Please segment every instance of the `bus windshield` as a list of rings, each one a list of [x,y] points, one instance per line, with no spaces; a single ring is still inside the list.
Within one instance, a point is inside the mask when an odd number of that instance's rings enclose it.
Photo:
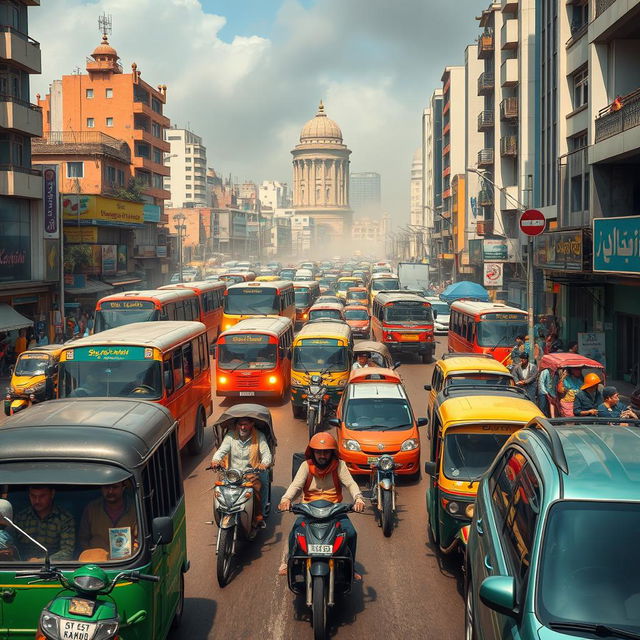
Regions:
[[[59,398],[82,397],[133,397],[141,399],[159,399],[162,395],[161,364],[158,360],[113,360],[75,361],[60,362],[59,381]]]
[[[294,348],[294,355],[292,368],[297,371],[345,371],[348,369],[347,350],[346,346],[339,346],[335,343],[338,341],[328,339],[321,341],[329,344],[316,344],[320,340],[310,340],[313,344],[304,344],[304,342]]]
[[[250,288],[227,289],[227,294],[224,298],[224,313],[234,315],[254,315],[279,313],[279,297],[275,289],[255,288]]]
[[[295,294],[295,306],[299,308],[303,308],[310,305],[310,293],[308,289],[304,290],[296,290],[294,296]]]
[[[394,290],[398,290],[400,287],[398,279],[394,278],[380,278],[372,281],[371,286],[372,291]]]
[[[96,333],[121,326],[133,323],[151,321],[156,321],[160,319],[159,311],[153,307],[155,307],[154,303],[141,301],[144,307],[137,307],[109,308],[105,306],[108,303],[103,303],[101,309],[96,312],[94,333]]]
[[[341,312],[336,309],[318,309],[309,311],[309,320],[316,320],[325,318],[328,319],[335,319],[340,320],[342,319]]]
[[[400,322],[429,323],[433,322],[433,314],[430,306],[424,306],[424,304],[419,302],[396,302],[384,307],[384,321],[389,323]]]
[[[15,366],[14,375],[19,376],[29,376],[44,375],[49,362],[49,357],[46,355],[30,354],[22,354],[19,358]]]
[[[246,369],[271,369],[275,367],[277,362],[277,345],[269,343],[269,336],[253,334],[225,336],[224,341],[218,345],[218,367],[225,370]]]
[[[527,327],[526,316],[522,316],[522,320],[483,320],[477,324],[478,342],[478,346],[489,347],[494,347],[498,346],[509,347],[515,344],[515,338],[519,335],[527,335]]]
[[[510,434],[500,433],[464,433],[454,432],[446,435],[444,442],[444,455],[443,470],[446,477],[453,480],[464,481],[477,480],[480,475],[486,471],[503,445],[508,440]]]

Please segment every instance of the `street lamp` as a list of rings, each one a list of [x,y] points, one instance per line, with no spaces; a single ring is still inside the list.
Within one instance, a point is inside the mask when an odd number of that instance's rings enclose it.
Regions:
[[[174,226],[178,235],[178,258],[179,278],[179,282],[183,283],[183,236],[186,232],[186,224],[185,226],[186,217],[183,213],[179,213],[173,216],[173,219],[176,224]]]

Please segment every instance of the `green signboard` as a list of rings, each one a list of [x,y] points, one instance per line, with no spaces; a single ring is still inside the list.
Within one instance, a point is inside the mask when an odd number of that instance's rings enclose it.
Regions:
[[[134,346],[98,346],[73,348],[67,351],[66,360],[83,362],[98,361],[131,360],[136,361],[153,358],[153,348]]]

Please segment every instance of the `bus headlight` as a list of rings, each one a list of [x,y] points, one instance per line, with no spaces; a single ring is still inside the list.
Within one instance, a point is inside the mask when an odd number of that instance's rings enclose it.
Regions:
[[[268,380],[269,384],[275,385],[278,381],[278,377],[276,376],[269,376]]]
[[[457,514],[459,512],[460,508],[458,503],[454,501],[450,501],[452,502],[448,502],[447,507],[448,512],[453,515]]]
[[[474,502],[470,504],[469,503],[465,509],[465,515],[470,519],[472,519],[474,514]]]
[[[358,441],[357,440],[349,439],[350,440],[346,440],[344,444],[344,448],[349,451],[361,451],[361,447]]]
[[[218,383],[222,385],[226,384],[228,382],[228,378],[225,376],[222,375],[218,377]]]
[[[419,445],[417,440],[412,438],[404,441],[401,446],[401,451],[409,451],[417,449]]]

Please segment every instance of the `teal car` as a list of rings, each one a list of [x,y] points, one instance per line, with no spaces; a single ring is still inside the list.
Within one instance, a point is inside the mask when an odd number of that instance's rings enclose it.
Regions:
[[[523,429],[512,435],[480,482],[465,558],[465,639],[470,640],[566,640],[604,638],[640,638],[640,421],[615,422],[608,418],[569,418],[550,420],[536,417]]]

